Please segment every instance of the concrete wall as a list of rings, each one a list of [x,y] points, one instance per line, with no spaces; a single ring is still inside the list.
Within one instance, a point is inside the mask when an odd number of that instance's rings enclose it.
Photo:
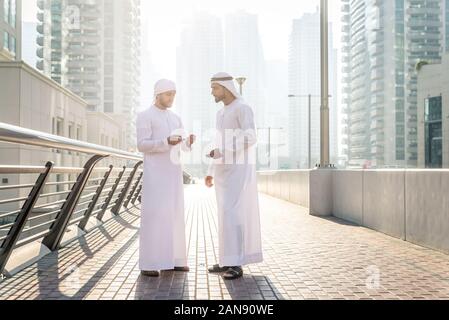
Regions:
[[[309,206],[309,186],[310,170],[291,170],[286,171],[270,171],[260,172],[258,176],[258,183],[259,191],[270,195],[299,205],[308,208]]]
[[[310,213],[319,216],[326,216],[330,214],[341,219],[420,245],[449,253],[449,198],[446,193],[449,188],[449,170],[313,170],[311,171],[291,171],[259,173],[259,190],[273,196],[310,208]]]
[[[444,251],[449,253],[449,199],[448,195],[449,185],[449,170],[440,170],[436,171],[424,170],[410,170],[406,172],[405,196],[405,207],[406,237],[408,241],[428,247]]]
[[[362,169],[357,171],[333,171],[333,183],[332,187],[333,195],[333,215],[339,218],[361,225],[363,224],[363,173]],[[347,191],[351,189],[351,193]]]

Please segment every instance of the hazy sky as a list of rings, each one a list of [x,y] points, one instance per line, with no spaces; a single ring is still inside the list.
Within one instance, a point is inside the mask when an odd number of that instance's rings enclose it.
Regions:
[[[176,65],[176,48],[179,42],[180,33],[189,17],[196,11],[207,12],[223,18],[225,14],[241,10],[259,15],[259,29],[261,36],[266,60],[278,59],[286,61],[288,56],[288,40],[292,19],[301,17],[303,13],[316,11],[320,0],[301,1],[297,0],[228,0],[224,1],[196,0],[174,0],[154,1],[142,0],[142,20],[148,20],[148,31],[149,45],[153,63],[159,73],[165,77],[175,78]],[[334,24],[334,43],[339,48],[340,40],[340,12],[341,0],[329,0],[329,18]],[[23,0],[23,21],[36,21],[36,0]]]

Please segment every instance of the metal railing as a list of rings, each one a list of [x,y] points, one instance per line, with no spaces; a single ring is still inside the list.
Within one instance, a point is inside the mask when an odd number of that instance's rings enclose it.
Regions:
[[[0,174],[14,177],[19,182],[15,184],[0,185],[0,208],[9,208],[0,212],[0,275],[4,272],[6,265],[14,250],[33,241],[39,241],[53,252],[58,249],[69,226],[75,225],[85,233],[92,218],[102,222],[106,212],[118,215],[123,208],[140,201],[143,172],[141,168],[143,159],[141,155],[53,135],[6,124],[0,122],[0,142],[42,147],[54,150],[54,156],[64,150],[89,156],[82,167],[56,167],[53,161],[49,161],[43,166],[10,166],[0,165]],[[61,178],[69,175],[76,175],[77,179]],[[110,163],[105,166],[98,165],[105,161]],[[31,180],[26,183],[20,183],[20,180]],[[120,165],[116,164],[121,161],[127,163]],[[70,157],[77,157],[74,153]],[[2,152],[8,149],[2,148]]]

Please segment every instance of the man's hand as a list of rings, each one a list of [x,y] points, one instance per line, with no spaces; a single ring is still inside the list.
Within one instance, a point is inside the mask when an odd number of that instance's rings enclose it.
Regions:
[[[207,176],[205,179],[205,183],[208,188],[211,188],[213,185],[213,177],[211,176]]]
[[[216,159],[220,159],[222,156],[219,150],[220,149],[215,149],[211,151],[209,155],[211,157],[209,158]]]
[[[178,135],[173,135],[175,136],[171,136],[167,138],[168,144],[172,146],[175,146],[182,142],[182,137]]]
[[[195,143],[196,139],[196,136],[192,134],[189,136],[189,146],[191,146]]]

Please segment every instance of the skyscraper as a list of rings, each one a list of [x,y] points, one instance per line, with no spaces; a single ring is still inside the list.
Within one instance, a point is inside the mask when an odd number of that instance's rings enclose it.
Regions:
[[[135,146],[136,133],[135,124],[136,112],[140,105],[141,36],[140,7],[140,0],[103,0],[104,4],[104,77],[103,81],[104,93],[104,107],[103,111],[107,113],[120,114],[127,123],[126,130],[126,139],[128,147]]]
[[[258,16],[254,14],[250,14],[243,11],[239,11],[225,16],[225,39],[224,43],[225,53],[225,71],[236,77],[244,77],[247,79],[243,87],[243,95],[245,99],[254,109],[257,125],[264,126],[265,104],[265,94],[266,90],[265,79],[265,63],[263,49],[258,27]]]
[[[0,61],[5,60],[21,60],[21,35],[22,29],[21,10],[22,0],[0,0]]]
[[[76,0],[38,0],[38,45],[37,54],[40,59],[37,64],[38,69],[88,102],[89,110],[123,115],[126,122],[126,139],[128,148],[135,144],[135,129],[134,124],[135,112],[139,105],[140,79],[140,0],[94,0],[90,1]]]
[[[267,152],[269,142],[271,145],[270,152],[272,157],[270,164],[273,168],[271,169],[290,168],[290,162],[285,160],[289,159],[288,146],[288,127],[289,100],[288,96],[289,92],[288,83],[288,62],[283,60],[266,60],[266,89],[267,93],[265,107],[265,129],[258,131],[258,148],[264,148],[262,152]],[[270,137],[268,137],[268,128],[272,128]],[[259,150],[259,155],[262,153]],[[277,161],[277,168],[275,165]]]
[[[24,21],[22,24],[22,59],[28,64],[34,68],[36,68],[37,60],[37,56],[36,52],[37,48],[36,40],[37,36],[37,30],[36,32],[37,23],[35,22]]]
[[[157,71],[156,72],[155,67],[152,61],[152,57],[149,44],[148,33],[149,28],[148,25],[148,20],[144,20],[142,31],[142,56],[141,61],[142,67],[141,78],[141,82],[140,109],[142,110],[151,106],[154,100],[153,95],[153,91],[154,85],[157,80],[161,78]]]
[[[398,167],[415,167],[417,163],[417,63],[421,61],[436,63],[440,61],[444,46],[444,2],[440,0],[403,0],[387,1],[359,0],[353,1],[343,0],[343,50],[343,108],[345,115],[346,136],[344,142],[349,166]]]
[[[221,21],[218,17],[204,13],[196,13],[191,20],[186,26],[181,35],[180,44],[177,50],[177,88],[178,92],[176,100],[176,108],[182,117],[186,130],[193,132],[199,137],[205,138],[207,132],[215,131],[216,113],[219,108],[211,95],[210,80],[213,74],[223,70],[224,62],[223,34]],[[193,174],[204,174],[207,167],[206,165],[199,165],[191,169]]]
[[[445,34],[446,48],[446,52],[449,52],[449,0],[445,0],[445,20],[444,18],[445,24]]]
[[[292,168],[308,168],[309,161],[308,157],[309,151],[309,126],[308,95],[312,95],[311,104],[311,127],[310,131],[311,141],[311,156],[310,163],[312,167],[319,162],[320,156],[320,69],[320,14],[317,12],[304,14],[301,18],[293,20],[292,30],[290,35],[289,54],[289,95],[292,95],[289,102],[289,149]],[[330,116],[330,149],[331,163],[335,164],[338,159],[338,134],[337,130],[338,124],[337,116],[338,112],[337,79],[337,52],[333,45],[332,25],[329,25],[329,92],[331,96],[329,100]]]

